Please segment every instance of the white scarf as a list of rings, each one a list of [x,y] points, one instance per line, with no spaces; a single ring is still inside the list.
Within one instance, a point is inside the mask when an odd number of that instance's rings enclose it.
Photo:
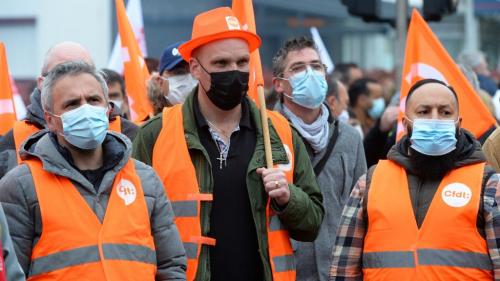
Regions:
[[[329,133],[329,127],[328,120],[329,114],[328,109],[323,103],[321,106],[321,111],[320,115],[314,122],[310,124],[306,124],[301,118],[297,116],[293,113],[283,104],[283,113],[291,122],[303,138],[306,139],[313,149],[315,153],[317,153],[324,149],[327,146]]]

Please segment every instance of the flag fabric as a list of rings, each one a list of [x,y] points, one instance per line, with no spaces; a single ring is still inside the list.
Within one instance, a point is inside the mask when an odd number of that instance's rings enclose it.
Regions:
[[[142,9],[141,0],[129,0],[126,6],[126,12],[133,30],[135,36],[144,57],[147,57],[147,52],[144,28]],[[117,34],[113,47],[110,58],[108,62],[108,69],[111,69],[123,75],[123,64],[121,48],[121,42],[119,34]]]
[[[128,19],[123,2],[122,0],[115,0],[117,12],[118,29],[119,31],[121,42],[121,50],[124,67],[124,77],[131,114],[131,119],[135,122],[140,122],[145,120],[153,111],[147,96],[147,87],[146,83],[149,78],[149,73],[140,49],[133,31]]]
[[[334,70],[334,64],[322,39],[317,28],[315,27],[311,27],[310,30],[311,34],[316,46],[318,47],[318,49],[321,61],[326,65],[327,69],[327,74],[331,74]]]
[[[249,78],[249,87],[248,94],[251,99],[259,106],[259,100],[257,90],[257,86],[264,86],[264,81],[262,72],[262,68],[259,50],[258,48],[251,53],[250,58],[249,69],[250,73]],[[253,33],[257,34],[253,7],[252,0],[232,0],[232,9],[235,15],[240,22],[242,29]]]
[[[16,116],[13,99],[12,93],[11,80],[8,68],[7,58],[4,44],[0,42],[0,134],[4,134],[12,128],[14,123],[16,120]]]
[[[405,57],[405,61],[403,69],[400,96],[400,113],[398,121],[398,139],[403,135],[403,131],[402,119],[405,108],[405,104],[407,93],[413,84],[422,79],[432,78],[440,80],[453,87],[457,94],[459,102],[460,116],[462,119],[462,127],[471,132],[478,138],[496,124],[495,120],[474,90],[457,65],[450,56],[417,10],[414,9],[409,27],[406,44]]]

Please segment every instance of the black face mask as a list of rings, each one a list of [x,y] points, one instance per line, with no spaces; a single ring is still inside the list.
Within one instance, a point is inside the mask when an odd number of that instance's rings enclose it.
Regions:
[[[206,93],[211,102],[219,108],[226,111],[231,110],[241,103],[248,90],[249,72],[242,72],[237,70],[220,72],[214,72],[210,73],[200,64],[204,71],[210,75],[211,81],[211,88],[207,91],[200,82],[200,85]]]

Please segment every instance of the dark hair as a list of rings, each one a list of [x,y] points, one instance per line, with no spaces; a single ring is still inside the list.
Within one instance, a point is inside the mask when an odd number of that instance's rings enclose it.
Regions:
[[[440,80],[429,78],[428,79],[424,79],[420,80],[412,85],[408,92],[407,97],[406,95],[405,107],[406,107],[410,98],[415,91],[417,89],[426,84],[433,83],[440,84],[448,88],[453,94],[457,103],[457,109],[458,107],[458,97],[453,87],[448,85],[444,82]]]
[[[372,79],[368,78],[360,78],[362,79],[355,80],[349,88],[348,91],[350,102],[351,107],[355,107],[358,101],[358,99],[361,95],[365,95],[368,96],[369,94],[368,84],[371,83],[376,83],[376,81]]]
[[[150,74],[158,69],[159,61],[157,58],[147,57],[145,57],[144,60],[149,73]]]
[[[340,63],[335,65],[335,68],[333,74],[332,74],[335,80],[336,79],[340,81],[345,85],[349,85],[349,83],[351,79],[351,75],[350,70],[354,68],[359,68],[359,67],[356,63],[350,62],[348,63]]]
[[[114,83],[119,83],[120,85],[121,90],[124,96],[125,99],[126,95],[125,88],[125,84],[124,80],[121,75],[117,72],[113,70],[104,68],[100,71],[103,73],[103,76],[108,86]]]
[[[339,97],[338,83],[340,83],[335,79],[327,79],[327,83],[328,89],[326,96],[328,97],[330,96],[334,96],[338,101]]]
[[[285,41],[282,47],[278,51],[274,57],[272,63],[273,61],[273,74],[276,78],[283,73],[285,67],[284,63],[286,59],[288,54],[293,51],[297,51],[302,50],[307,48],[311,48],[318,52],[318,49],[316,45],[313,40],[309,37],[301,36],[303,37],[297,37],[289,39]]]
[[[174,66],[169,70],[168,70],[165,68],[163,72],[171,73],[171,75],[175,75],[189,73],[189,64],[187,61],[183,60],[182,60]],[[161,76],[164,73],[160,73]]]

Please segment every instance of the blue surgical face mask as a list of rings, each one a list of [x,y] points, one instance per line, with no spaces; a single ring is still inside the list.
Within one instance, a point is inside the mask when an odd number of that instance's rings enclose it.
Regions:
[[[63,113],[61,116],[53,115],[61,118],[63,126],[63,135],[64,139],[74,146],[82,149],[89,150],[97,148],[104,140],[109,127],[109,122],[107,114],[107,108],[99,106],[94,106],[87,104],[83,105],[70,111]]]
[[[381,97],[374,100],[373,101],[372,107],[368,110],[368,114],[371,118],[376,119],[378,119],[383,113],[385,109],[385,102],[384,98]]]
[[[287,79],[281,78],[289,81],[292,88],[292,96],[285,95],[292,99],[293,102],[304,107],[311,109],[315,109],[321,106],[322,103],[325,99],[326,93],[328,88],[324,73],[317,71],[312,70],[309,66],[305,71],[298,73]]]
[[[456,145],[457,141],[456,134],[457,129],[455,124],[459,121],[450,120],[428,119],[416,119],[413,121],[409,121],[413,123],[411,135],[410,139],[412,148],[420,153],[431,156],[439,156],[444,155],[456,149]]]

